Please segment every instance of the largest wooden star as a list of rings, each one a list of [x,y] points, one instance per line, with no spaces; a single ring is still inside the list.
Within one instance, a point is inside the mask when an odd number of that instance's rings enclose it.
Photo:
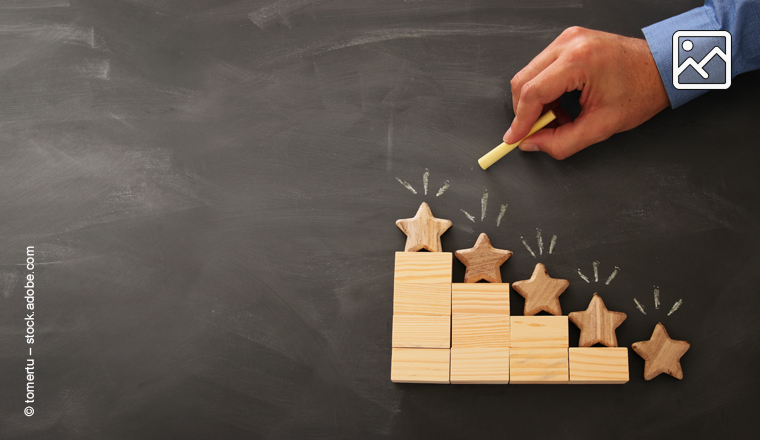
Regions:
[[[689,343],[685,341],[674,340],[670,338],[664,326],[659,322],[654,330],[650,340],[637,342],[632,345],[633,350],[645,360],[645,365],[644,376],[645,380],[651,380],[662,373],[666,373],[680,380],[683,378],[683,371],[680,363],[680,359],[690,347]]]
[[[407,235],[407,239],[405,247],[405,252],[413,252],[425,249],[431,252],[442,252],[440,236],[448,229],[452,226],[452,221],[444,219],[438,219],[434,217],[427,203],[423,202],[420,206],[416,214],[413,218],[396,220],[396,225]]]
[[[609,311],[601,298],[598,294],[595,293],[587,309],[581,312],[573,312],[568,315],[569,319],[580,328],[580,334],[579,347],[590,347],[597,343],[610,347],[618,347],[615,330],[627,317],[626,313]]]
[[[569,281],[562,279],[554,279],[549,276],[544,265],[539,262],[535,267],[532,277],[528,280],[518,281],[512,284],[513,289],[525,298],[524,316],[532,316],[543,310],[553,315],[562,315],[561,307],[559,301],[559,297],[569,285]]]
[[[511,257],[512,252],[507,250],[497,249],[493,247],[488,237],[485,233],[481,233],[476,242],[473,248],[455,251],[455,255],[466,267],[464,283],[474,283],[481,280],[485,280],[492,283],[502,283],[500,270],[500,266]]]

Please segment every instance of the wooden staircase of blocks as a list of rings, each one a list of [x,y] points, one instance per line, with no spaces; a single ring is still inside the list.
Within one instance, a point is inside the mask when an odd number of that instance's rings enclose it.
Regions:
[[[398,252],[395,259],[391,381],[399,383],[508,384],[620,384],[628,381],[628,356],[626,347],[569,347],[568,316],[510,316],[509,283],[452,283],[453,254],[448,252]]]

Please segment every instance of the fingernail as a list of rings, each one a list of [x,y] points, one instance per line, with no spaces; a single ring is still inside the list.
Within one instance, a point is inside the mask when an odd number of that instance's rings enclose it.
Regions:
[[[510,127],[505,134],[503,138],[504,142],[506,143],[510,137],[511,133],[511,127]]]
[[[528,151],[532,152],[539,151],[538,146],[534,144],[530,143],[524,143],[520,144],[520,149],[524,151]]]

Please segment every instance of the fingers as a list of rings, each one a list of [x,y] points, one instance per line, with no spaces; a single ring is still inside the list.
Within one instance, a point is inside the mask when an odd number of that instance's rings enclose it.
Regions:
[[[566,91],[574,89],[577,82],[574,78],[573,66],[566,64],[554,63],[540,73],[532,80],[523,86],[516,112],[516,116],[505,136],[505,142],[509,144],[516,142],[526,136],[540,115],[545,105],[557,100]]]
[[[513,110],[516,112],[520,97],[521,90],[525,83],[529,82],[550,65],[558,58],[560,51],[557,42],[557,38],[551,44],[538,55],[524,68],[515,75],[510,82],[513,102]]]
[[[605,121],[599,121],[598,115],[593,114],[583,114],[574,121],[566,123],[554,129],[546,128],[539,131],[522,142],[519,147],[522,151],[544,151],[556,159],[564,159],[577,152],[591,145],[603,141],[615,133],[610,124]],[[564,110],[559,109],[568,116]]]

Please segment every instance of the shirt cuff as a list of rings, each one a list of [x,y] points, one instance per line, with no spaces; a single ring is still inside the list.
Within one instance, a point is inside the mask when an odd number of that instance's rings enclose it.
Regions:
[[[705,93],[707,90],[682,90],[676,89],[673,83],[672,39],[675,32],[679,30],[717,30],[715,23],[711,18],[707,7],[700,7],[643,28],[642,30],[654,59],[668,95],[672,108],[676,108]]]

